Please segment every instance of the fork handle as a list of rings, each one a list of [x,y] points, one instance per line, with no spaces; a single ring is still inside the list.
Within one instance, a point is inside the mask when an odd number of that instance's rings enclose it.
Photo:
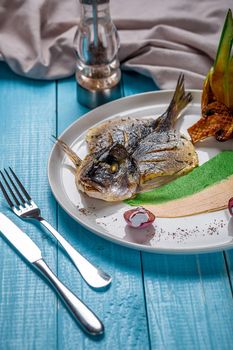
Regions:
[[[111,277],[101,269],[97,268],[93,265],[76,250],[71,246],[69,242],[64,239],[59,233],[59,232],[52,227],[43,217],[39,218],[40,223],[48,229],[51,233],[59,242],[73,262],[85,281],[93,288],[98,289],[103,288],[110,284],[111,280]]]
[[[94,313],[75,295],[59,280],[46,263],[43,259],[39,259],[33,263],[37,270],[47,279],[58,294],[71,313],[75,319],[82,327],[86,332],[92,335],[98,335],[104,333],[104,327],[102,323]]]

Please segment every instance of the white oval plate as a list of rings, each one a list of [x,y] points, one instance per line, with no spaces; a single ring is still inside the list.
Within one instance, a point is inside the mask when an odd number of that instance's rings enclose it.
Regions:
[[[152,252],[169,253],[192,253],[222,250],[233,247],[233,223],[227,210],[181,218],[169,219],[156,219],[153,225],[143,230],[128,228],[123,218],[123,213],[129,208],[133,208],[123,203],[114,204],[91,198],[77,190],[75,185],[71,162],[58,146],[54,145],[48,163],[48,176],[50,185],[55,198],[67,213],[85,227],[100,236],[116,243],[136,249]],[[122,117],[132,116],[139,117],[159,116],[165,111],[172,97],[174,91],[159,91],[135,95],[117,100],[97,108],[80,118],[67,128],[60,137],[82,158],[86,155],[87,151],[85,140],[85,136],[88,129],[98,123],[117,116]],[[176,126],[187,136],[187,128],[200,118],[200,109],[201,91],[195,90],[190,90],[193,96],[193,102],[179,119]],[[233,149],[233,140],[222,143],[218,142],[211,138],[196,147],[199,158],[199,163],[202,164],[222,150]]]

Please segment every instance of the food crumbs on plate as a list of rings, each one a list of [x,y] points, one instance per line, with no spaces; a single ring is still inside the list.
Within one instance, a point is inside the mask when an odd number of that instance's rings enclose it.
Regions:
[[[153,214],[148,210],[142,207],[140,207],[133,209],[129,210],[124,213],[124,218],[129,226],[135,228],[145,228],[150,225],[154,222],[155,218],[154,214]]]
[[[178,227],[175,231],[167,233],[167,237],[163,238],[166,240],[171,239],[177,241],[175,242],[179,244],[183,244],[190,238],[197,237],[201,235],[202,237],[207,236],[214,236],[214,235],[218,236],[219,234],[219,229],[221,229],[226,226],[226,222],[225,224],[223,220],[217,221],[219,220],[214,220],[212,223],[205,225],[207,227],[203,228],[198,228],[198,226],[196,226],[192,229]],[[166,232],[163,233],[166,234]]]
[[[78,211],[83,214],[87,216],[88,215],[91,213],[85,208],[78,208]]]

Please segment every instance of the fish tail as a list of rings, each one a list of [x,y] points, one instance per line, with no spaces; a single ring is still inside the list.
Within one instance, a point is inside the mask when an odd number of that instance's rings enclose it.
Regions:
[[[76,167],[78,168],[80,165],[82,161],[72,149],[63,141],[59,139],[53,135],[52,134],[53,139],[55,139],[60,147],[64,151],[75,166]]]
[[[186,94],[184,86],[184,75],[182,74],[181,73],[178,79],[177,84],[174,95],[170,104],[168,108],[168,110],[174,114],[177,117],[182,110],[192,101],[192,97],[191,93],[188,93]]]
[[[177,119],[182,110],[192,101],[192,96],[190,92],[186,94],[184,86],[184,75],[181,73],[179,76],[174,94],[172,99],[166,111],[160,118],[159,124],[162,128],[163,130],[168,129],[174,128]]]

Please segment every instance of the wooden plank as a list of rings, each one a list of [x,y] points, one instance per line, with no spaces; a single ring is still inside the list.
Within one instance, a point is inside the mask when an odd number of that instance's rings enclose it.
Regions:
[[[143,254],[143,264],[147,305],[150,329],[150,335],[152,348],[157,349],[165,348],[170,349],[230,349],[232,345],[233,319],[233,312],[232,297],[223,257],[224,256],[220,253],[197,256],[164,256]]]
[[[232,296],[223,254],[221,253],[200,255],[182,256],[173,256],[142,253],[143,269],[147,309],[150,332],[151,349],[180,349],[230,349],[232,345],[233,323],[233,309]],[[145,78],[140,78],[133,75],[128,75],[124,85],[126,90],[130,94],[153,90],[153,82],[149,81]],[[233,263],[233,255],[229,253]]]
[[[225,252],[224,251],[224,256],[227,268],[227,271],[230,282],[230,284],[232,295],[233,297],[233,251],[232,249]],[[233,228],[232,223],[233,225],[233,220],[231,219],[229,224],[232,229],[232,233],[233,232]]]
[[[56,94],[55,83],[36,81],[22,78],[13,74],[5,64],[0,63],[0,147],[1,151],[0,168],[12,166],[20,177],[35,200],[41,206],[44,215],[52,224],[56,224],[56,206],[49,189],[47,178],[47,160],[51,145],[49,138],[55,131],[56,112],[55,108]],[[0,349],[9,350],[56,349],[56,334],[57,326],[56,313],[57,299],[54,293],[48,285],[38,277],[36,273],[11,249],[4,240],[0,237],[0,249],[1,253],[0,274]],[[10,212],[0,194],[0,211],[11,217],[14,222],[28,233],[39,246],[51,268],[56,269],[57,246],[43,230],[32,224],[19,219]]]
[[[149,343],[147,329],[147,322],[145,310],[141,269],[140,253],[132,250],[115,245],[96,236],[83,228],[69,217],[63,210],[59,208],[59,231],[81,252],[91,261],[111,274],[113,281],[110,289],[105,292],[97,292],[90,289],[81,278],[76,270],[65,255],[59,251],[59,275],[96,313],[103,321],[106,328],[104,339],[94,340],[89,338],[81,331],[63,308],[59,308],[58,323],[58,340],[59,348],[64,349],[120,349],[148,349]],[[71,123],[87,109],[77,104],[76,85],[76,81],[72,78],[66,80],[60,81],[58,85],[58,135]]]

